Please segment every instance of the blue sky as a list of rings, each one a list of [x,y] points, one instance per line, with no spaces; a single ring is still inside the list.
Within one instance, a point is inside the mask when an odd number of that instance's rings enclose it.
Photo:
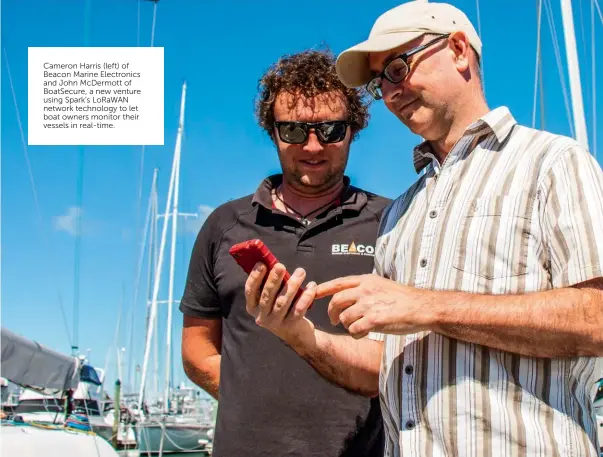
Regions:
[[[146,147],[140,213],[138,199],[141,148],[128,146],[98,147],[31,146],[28,151],[41,209],[41,219],[36,209],[7,72],[7,60],[2,56],[1,116],[2,178],[2,325],[59,351],[70,353],[69,331],[73,339],[75,220],[81,211],[82,228],[80,258],[78,343],[82,351],[90,350],[91,363],[102,367],[113,340],[123,298],[119,345],[133,351],[134,362],[142,364],[145,300],[135,303],[134,348],[127,348],[135,273],[144,214],[154,167],[158,167],[160,208],[164,210],[177,125],[182,80],[189,82],[182,154],[180,211],[205,213],[225,201],[253,192],[263,177],[279,170],[276,152],[269,138],[255,124],[253,106],[257,83],[264,70],[282,55],[327,44],[336,54],[366,37],[376,17],[400,1],[311,0],[294,4],[273,0],[204,2],[189,0],[160,0],[157,9],[155,46],[165,47],[165,146]],[[3,0],[2,5],[2,46],[8,56],[17,102],[27,139],[27,47],[33,46],[146,46],[150,44],[153,3],[135,0]],[[536,2],[509,0],[505,2],[481,1],[480,18],[487,100],[491,108],[506,104],[520,123],[531,125],[536,47]],[[392,198],[404,191],[415,179],[410,152],[418,140],[379,103],[372,105],[370,125],[353,145],[347,173],[356,185]],[[543,15],[543,53],[546,129],[561,134],[571,134],[549,27]],[[603,114],[593,126],[590,1],[574,1],[574,14],[591,148],[594,128],[598,131],[599,157],[603,156]],[[180,298],[190,253],[198,225],[188,223],[180,231],[177,248],[175,297]],[[181,314],[174,309],[174,331],[175,381],[184,380],[179,354]],[[564,63],[565,58],[559,1],[553,0],[552,9]],[[475,0],[453,0],[469,17],[477,27],[477,6]],[[77,198],[78,160],[83,157],[82,205]],[[596,41],[603,50],[603,28],[597,14],[595,21]],[[112,384],[116,375],[116,358],[111,350],[108,379]],[[603,88],[598,88],[596,105],[600,113],[603,106]],[[165,308],[160,310],[160,338],[164,338]],[[160,299],[167,299],[167,277],[163,278]],[[60,311],[60,295],[67,317],[68,333]],[[599,59],[595,73],[603,76],[603,62]],[[143,282],[140,296],[144,297],[146,286]],[[137,24],[140,4],[140,35]]]

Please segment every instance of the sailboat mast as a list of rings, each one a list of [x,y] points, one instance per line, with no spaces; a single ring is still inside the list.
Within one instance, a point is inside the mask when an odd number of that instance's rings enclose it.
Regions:
[[[175,170],[176,175],[175,180],[173,205],[172,214],[172,224],[171,243],[168,300],[167,304],[168,308],[166,339],[165,374],[164,395],[164,413],[168,413],[168,406],[170,382],[171,350],[172,316],[173,304],[174,275],[176,248],[176,242],[178,211],[179,187],[180,160],[182,136],[184,124],[184,119],[186,92],[186,81],[182,89],[180,116],[176,141],[175,152],[175,160],[177,164]]]
[[[175,152],[173,160],[167,199],[166,204],[165,219],[165,223],[163,224],[159,252],[159,256],[156,266],[153,285],[153,292],[150,317],[145,345],[145,349],[140,387],[139,391],[138,406],[138,415],[141,412],[143,403],[150,351],[150,345],[153,334],[157,311],[159,288],[162,269],[163,258],[167,236],[168,217],[172,203],[173,194],[175,181],[177,173],[178,161],[178,156]],[[182,91],[185,92],[185,84]]]
[[[134,355],[134,324],[136,317],[136,305],[138,301],[140,285],[140,280],[142,272],[144,257],[147,247],[147,238],[150,232],[152,239],[153,235],[153,224],[154,220],[153,207],[153,198],[156,186],[157,174],[157,170],[155,168],[148,202],[140,254],[137,265],[134,294],[130,310],[130,316],[129,343],[128,350],[129,352],[127,389],[133,392],[135,391],[135,387],[132,381],[132,377],[134,369],[133,363]],[[148,307],[148,301],[145,319],[145,329],[149,318]],[[149,247],[148,253],[149,261],[151,258],[151,250]]]
[[[149,226],[150,234],[146,248],[148,248],[147,267],[147,280],[146,303],[145,330],[148,326],[150,316],[150,312],[152,293],[152,274],[156,265],[156,245],[157,211],[156,192],[158,169],[154,168],[153,177],[150,195],[150,222]]]
[[[561,0],[561,7],[568,69],[570,86],[570,93],[572,101],[572,108],[576,139],[584,148],[589,149],[587,131],[584,110],[578,57],[573,16],[572,4],[571,0]]]
[[[154,199],[154,206],[155,210],[154,219],[154,230],[155,236],[153,242],[153,273],[157,267],[158,257],[158,243],[159,223],[159,209],[157,192],[155,188]],[[154,366],[153,369],[153,394],[157,395],[159,391],[158,376],[159,369],[158,334],[157,318],[154,323],[154,331],[157,336],[154,340],[153,353]],[[149,296],[149,303],[152,303],[152,290]],[[152,284],[150,280],[148,284]]]

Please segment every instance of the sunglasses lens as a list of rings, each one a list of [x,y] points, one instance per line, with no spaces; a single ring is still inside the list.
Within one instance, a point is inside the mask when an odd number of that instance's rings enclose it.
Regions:
[[[321,142],[328,143],[333,143],[341,141],[345,138],[347,130],[347,123],[340,121],[333,121],[331,122],[325,122],[320,125],[316,130],[318,136]]]
[[[345,137],[347,132],[347,121],[328,121],[315,124],[311,123],[281,122],[277,123],[278,132],[281,141],[291,144],[302,144],[307,140],[309,130],[313,129],[321,143],[334,143],[342,141]]]
[[[287,143],[294,144],[299,144],[303,143],[306,139],[307,135],[305,130],[299,125],[294,123],[281,123],[278,127],[280,137],[282,141]]]

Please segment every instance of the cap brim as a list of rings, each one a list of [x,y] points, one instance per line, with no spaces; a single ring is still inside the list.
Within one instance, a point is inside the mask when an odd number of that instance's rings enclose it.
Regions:
[[[348,87],[359,87],[365,85],[372,77],[372,73],[369,67],[369,63],[368,54],[372,52],[381,52],[391,50],[403,45],[425,34],[425,31],[406,31],[402,32],[390,33],[373,37],[350,48],[344,51],[338,56],[336,64],[336,70],[339,78],[344,85]]]

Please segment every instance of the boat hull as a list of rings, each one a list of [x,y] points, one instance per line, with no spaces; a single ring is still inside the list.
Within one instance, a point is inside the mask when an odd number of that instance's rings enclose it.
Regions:
[[[119,457],[117,453],[104,438],[92,433],[88,433],[65,429],[59,426],[53,426],[47,425],[43,428],[27,424],[13,425],[4,422],[0,428],[0,454],[4,457],[63,457],[67,456],[90,457]]]
[[[195,424],[179,424],[152,422],[137,425],[136,430],[136,436],[140,453],[158,453],[162,450],[163,453],[200,452],[209,450],[210,439],[208,433],[212,428],[211,426]]]

